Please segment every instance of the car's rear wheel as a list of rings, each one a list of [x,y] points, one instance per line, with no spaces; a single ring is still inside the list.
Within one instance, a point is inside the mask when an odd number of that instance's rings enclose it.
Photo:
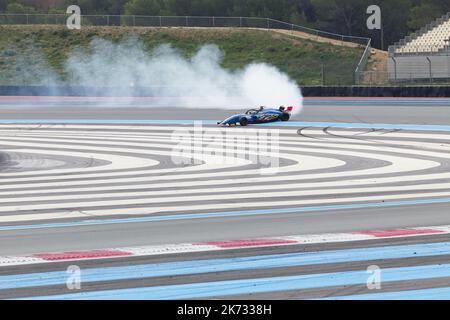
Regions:
[[[281,121],[289,121],[290,119],[290,115],[287,113],[282,113],[279,118]]]
[[[248,124],[248,119],[244,117],[242,117],[239,121],[240,125],[243,126],[247,126]]]

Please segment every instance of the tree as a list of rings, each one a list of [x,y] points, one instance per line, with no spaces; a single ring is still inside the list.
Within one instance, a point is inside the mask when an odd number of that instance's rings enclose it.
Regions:
[[[433,5],[438,8],[439,8],[442,14],[443,15],[448,12],[450,12],[450,1],[446,0],[430,0],[432,5]]]
[[[160,13],[161,7],[160,2],[157,0],[131,0],[125,4],[125,14],[130,15],[157,15]]]
[[[108,0],[107,3],[107,13],[113,15],[120,15],[125,13],[125,9],[124,7],[127,2],[127,0]]]
[[[412,31],[416,31],[408,28],[407,23],[409,15],[410,10],[412,6],[411,0],[398,0],[394,1],[388,0],[383,0],[380,6],[382,11],[382,15],[384,32],[384,42],[386,47],[389,45],[393,44],[403,38]]]
[[[8,0],[0,0],[0,12],[4,12],[5,11],[7,6],[9,2]]]
[[[36,13],[36,10],[32,7],[25,6],[21,4],[17,3],[11,3],[7,5],[6,9],[6,13],[15,14],[31,14]]]
[[[192,0],[191,4],[190,15],[197,16],[199,16],[214,15],[213,10],[213,6],[212,8],[213,1],[207,0]]]
[[[441,9],[435,5],[431,3],[423,3],[419,5],[414,7],[410,11],[409,18],[407,22],[408,27],[413,30],[417,30],[423,27],[442,15]]]
[[[165,1],[167,8],[173,15],[182,16],[190,15],[191,11],[191,0],[165,0]]]

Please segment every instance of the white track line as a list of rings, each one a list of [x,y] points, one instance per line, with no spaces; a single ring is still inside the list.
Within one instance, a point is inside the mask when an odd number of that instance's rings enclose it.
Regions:
[[[444,160],[450,159],[450,155],[441,143],[396,140],[408,133],[391,133],[387,141],[371,137],[370,141],[331,137],[320,131],[324,139],[316,141],[308,138],[292,136],[280,137],[283,143],[280,153],[280,158],[292,160],[295,164],[279,168],[284,173],[293,173],[286,176],[266,176],[246,178],[245,183],[255,184],[250,187],[240,187],[241,178],[223,178],[229,175],[242,176],[255,173],[255,170],[238,170],[242,167],[252,162],[241,159],[236,163],[236,157],[207,156],[204,165],[178,169],[135,170],[132,175],[140,174],[142,177],[128,178],[129,172],[116,172],[91,173],[87,170],[75,168],[71,171],[48,170],[42,173],[43,182],[35,182],[36,178],[22,177],[16,173],[2,175],[0,194],[9,196],[1,199],[0,222],[34,221],[48,219],[79,218],[88,216],[132,215],[166,213],[181,211],[207,210],[220,205],[221,209],[267,208],[279,204],[285,206],[296,206],[410,199],[425,197],[447,197],[450,193],[450,182],[432,183],[431,178],[443,179],[450,175],[445,173],[412,175],[415,171],[435,169],[442,164],[437,161],[420,159],[412,157],[432,157]],[[156,155],[169,156],[173,147],[170,133],[173,129],[166,127],[142,127],[154,136],[146,136],[134,127],[122,126],[131,131],[120,137],[105,137],[105,131],[88,131],[87,135],[73,135],[75,128],[114,130],[118,126],[64,126],[65,138],[58,138],[58,132],[53,132],[55,136],[43,137],[44,130],[11,132],[0,139],[0,143],[32,152],[34,148],[49,148],[48,152],[40,150],[35,152],[62,155],[84,154],[71,149],[84,149],[88,155],[94,151],[101,152],[141,153],[149,156]],[[388,166],[348,171],[338,169],[346,163],[334,157],[339,156],[371,158],[387,162]],[[117,156],[109,158],[111,165],[120,168],[129,161],[137,165],[135,158],[157,165],[158,161],[136,157]],[[231,144],[218,144],[214,143],[205,148],[194,146],[194,150],[216,152]],[[53,190],[68,193],[63,195],[53,196],[25,197],[25,195]],[[399,184],[406,181],[418,182],[412,185],[383,187],[376,184],[393,182]],[[313,179],[334,177],[336,181],[302,183],[301,179]],[[308,174],[309,170],[335,167],[335,172]],[[290,200],[286,197],[319,196],[328,195],[322,199]],[[54,173],[80,172],[63,180],[64,176],[44,176]],[[133,208],[102,210],[94,208],[112,206],[138,206]],[[379,176],[383,174],[402,174],[403,176],[379,178],[368,178],[363,175]],[[158,188],[172,187],[176,190],[164,191],[147,191],[142,189],[151,187]],[[90,190],[90,195],[70,195],[74,190],[81,191]],[[90,207],[94,209],[68,212],[66,208],[75,208]],[[37,211],[33,214],[9,215],[17,211]],[[174,175],[144,176],[148,174],[165,173],[178,172]],[[336,131],[340,135],[354,135],[355,131]],[[316,156],[299,155],[298,152],[321,153]],[[29,188],[33,190],[10,192],[15,188]],[[132,131],[145,138],[136,140]],[[425,190],[431,192],[424,194],[409,194]],[[424,134],[428,139],[433,139],[436,134]],[[219,159],[227,165],[214,165]],[[91,187],[92,183],[105,185],[100,187]],[[39,209],[53,212],[39,214]],[[119,190],[122,192],[112,194],[107,191]],[[207,169],[220,171],[212,172],[200,172]],[[133,183],[146,183],[134,188]],[[5,205],[14,201],[21,205]],[[294,130],[279,130],[291,134]],[[128,191],[126,186],[133,186],[133,191]],[[210,204],[195,204],[206,200]],[[113,183],[120,183],[120,186],[108,186]],[[168,134],[161,135],[157,128]],[[224,130],[213,128],[214,133]],[[140,162],[138,168],[143,167],[145,162]],[[345,196],[357,192],[358,196]],[[157,207],[161,202],[169,205]],[[236,136],[244,137],[236,130]],[[275,183],[284,183],[272,188]],[[398,156],[386,154],[395,152]],[[64,144],[73,143],[69,148]],[[241,193],[228,194],[232,191]],[[75,184],[77,188],[69,188]],[[198,136],[192,141],[198,141]],[[58,200],[62,203],[53,203]],[[63,150],[50,150],[56,148]]]
[[[407,158],[396,156],[391,156],[379,153],[384,151],[399,152],[396,148],[383,148],[378,146],[368,147],[359,147],[360,152],[333,149],[334,144],[323,143],[312,143],[313,147],[307,148],[289,148],[293,151],[316,152],[358,157],[368,157],[367,151],[373,152],[371,155],[377,154],[377,159],[393,163],[390,167],[352,171],[353,175],[372,174],[395,173],[421,170],[428,169],[441,165],[434,161]],[[216,176],[223,176],[223,172],[210,173],[170,176],[163,176],[157,177],[158,181],[165,180],[176,180],[206,178],[210,180]],[[333,174],[305,174],[301,176],[297,175],[297,178],[305,178],[339,177],[349,174],[346,172],[338,172]],[[450,155],[445,155],[434,152],[417,152],[411,151],[411,154],[421,155],[438,156],[450,159]],[[291,172],[298,171],[300,164],[284,167],[282,172]],[[280,152],[280,158],[295,159],[301,157]],[[6,179],[3,182],[9,182],[30,181],[30,179],[24,178],[18,178],[10,180]],[[98,178],[97,183],[101,182],[100,175],[91,174],[93,175],[81,175],[85,178]],[[194,150],[214,151],[221,150],[221,148],[194,148]],[[342,161],[334,159],[334,166],[344,165]],[[240,171],[239,174],[250,173],[255,173],[255,169],[246,171]],[[105,182],[117,181],[115,182],[126,182],[119,179],[109,179]],[[161,154],[165,154],[157,151],[153,150],[147,153]],[[51,186],[51,182],[36,185],[43,186]],[[48,177],[48,181],[59,179],[58,177]],[[6,143],[12,145],[21,145],[21,143]],[[355,148],[348,143],[345,147],[350,148]],[[101,150],[106,151],[110,148],[102,148],[96,147]],[[273,180],[274,177],[265,178],[266,181]],[[222,161],[232,162],[229,158]],[[324,151],[323,147],[331,147]],[[84,183],[90,184],[91,180]],[[127,149],[121,151],[133,151]],[[312,168],[304,168],[308,171]],[[117,174],[118,177],[125,174]],[[57,183],[60,186],[65,184]],[[279,179],[284,181],[284,177]],[[318,146],[321,148],[313,148]],[[210,161],[218,161],[216,159]],[[0,186],[0,189],[4,187]]]
[[[118,156],[109,154],[109,155],[91,152],[60,151],[50,150],[42,150],[30,148],[15,148],[13,149],[1,149],[2,152],[9,152],[7,151],[44,155],[50,155],[87,158],[97,159],[105,161],[110,163],[99,167],[95,167],[67,169],[57,169],[41,170],[48,174],[57,174],[62,175],[78,171],[82,171],[88,173],[92,171],[105,170],[126,170],[159,165],[159,162],[155,160],[131,156]],[[19,181],[19,179],[3,179],[3,177],[11,176],[30,175],[30,172],[14,172],[10,173],[1,173],[1,182],[5,183],[10,182]]]

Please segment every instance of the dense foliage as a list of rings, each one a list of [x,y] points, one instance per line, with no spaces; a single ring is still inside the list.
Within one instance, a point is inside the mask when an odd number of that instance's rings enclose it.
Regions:
[[[381,7],[383,19],[385,47],[399,40],[409,33],[422,27],[428,23],[450,11],[450,0],[444,0],[0,0],[0,11],[11,13],[56,12],[65,12],[64,8],[71,4],[78,4],[81,8],[83,14],[123,14],[146,15],[180,15],[219,16],[249,16],[268,17],[337,33],[360,36],[368,36],[373,38],[375,46],[381,47],[381,31],[369,31],[366,26],[367,15],[366,10],[369,5],[376,4]]]

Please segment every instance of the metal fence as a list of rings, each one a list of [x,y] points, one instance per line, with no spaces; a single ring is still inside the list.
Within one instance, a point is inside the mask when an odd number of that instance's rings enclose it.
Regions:
[[[248,28],[269,29],[277,29],[303,32],[315,36],[328,38],[341,41],[350,42],[366,46],[370,38],[343,35],[319,30],[284,22],[268,18],[246,17],[225,17],[203,16],[155,16],[133,15],[81,15],[81,26],[117,26],[140,27],[205,27],[209,28],[220,27]],[[65,25],[69,15],[65,14],[0,14],[0,24],[8,24],[43,25],[47,24],[54,25]]]
[[[437,85],[450,84],[450,76],[447,74],[441,72],[433,73],[429,77],[417,78],[416,72],[409,72],[405,71],[400,74],[395,75],[395,72],[383,71],[363,71],[356,74],[360,80],[360,85],[371,86],[376,86],[381,85],[385,86],[394,85],[427,85],[432,84]]]
[[[450,52],[442,52],[439,54],[431,54],[427,53],[411,55],[398,55],[390,56],[388,62],[388,71],[390,72],[389,79],[392,81],[431,81],[429,82],[446,80],[450,78]]]

